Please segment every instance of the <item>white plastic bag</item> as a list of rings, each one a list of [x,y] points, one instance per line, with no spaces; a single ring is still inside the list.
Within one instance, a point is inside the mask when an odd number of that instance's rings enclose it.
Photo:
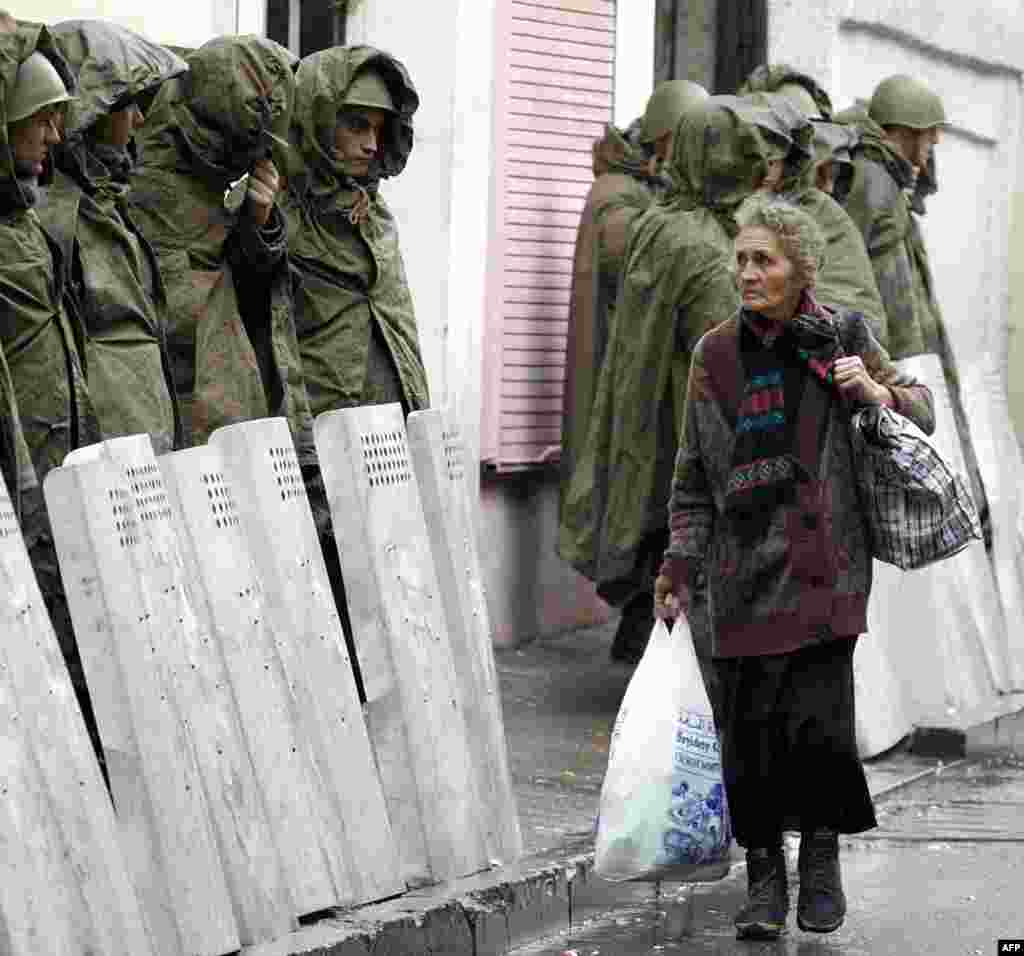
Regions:
[[[627,688],[612,733],[608,765],[601,793],[596,845],[595,872],[609,881],[645,880],[702,881],[722,878],[729,870],[731,832],[721,768],[720,745],[688,625],[681,615],[670,634],[664,622],[657,620],[645,652]]]

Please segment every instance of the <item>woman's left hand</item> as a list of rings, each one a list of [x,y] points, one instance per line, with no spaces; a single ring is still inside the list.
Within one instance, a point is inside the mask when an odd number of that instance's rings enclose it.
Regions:
[[[833,377],[836,385],[845,400],[852,402],[889,405],[891,392],[884,386],[879,384],[872,379],[859,355],[841,357],[833,364]]]

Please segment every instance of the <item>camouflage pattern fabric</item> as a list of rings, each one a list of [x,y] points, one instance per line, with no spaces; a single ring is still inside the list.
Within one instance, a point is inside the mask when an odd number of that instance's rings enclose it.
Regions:
[[[876,339],[883,347],[887,347],[888,337],[886,313],[876,284],[874,272],[860,233],[843,208],[830,196],[814,187],[804,187],[791,195],[792,200],[815,219],[826,240],[825,258],[819,270],[815,287],[815,295],[820,302],[836,310],[858,312],[863,315]]]
[[[8,486],[19,512],[24,540],[96,754],[102,765],[102,750],[73,630],[42,490],[42,480],[74,448],[100,439],[81,360],[83,329],[65,289],[62,253],[45,233],[34,207],[37,190],[15,178],[7,129],[7,103],[19,64],[37,49],[45,53],[58,68],[70,88],[74,83],[47,30],[38,26],[5,22],[0,30],[0,354],[0,408],[4,418],[5,455],[13,448],[14,462],[4,462],[4,476],[14,475]]]
[[[23,431],[14,388],[3,350],[0,348],[0,472],[19,521],[22,517],[22,504],[25,496],[39,488],[28,447]]]
[[[920,354],[936,354],[940,356],[964,456],[987,545],[992,541],[987,498],[962,397],[957,364],[937,301],[928,256],[914,208],[924,211],[924,198],[938,188],[933,161],[924,178],[915,184],[911,166],[885,139],[883,129],[869,117],[866,107],[861,103],[835,118],[858,128],[862,140],[854,153],[854,179],[845,208],[861,233],[872,264],[887,317],[888,350],[894,361]]]
[[[181,404],[186,445],[202,443],[217,427],[270,415],[287,417],[301,463],[315,462],[311,417],[302,374],[294,319],[284,219],[276,205],[266,226],[259,230],[245,210],[229,211],[223,203],[225,189],[273,150],[267,132],[282,132],[288,123],[294,97],[291,53],[272,41],[249,35],[213,39],[188,57],[189,73],[163,83],[138,138],[140,158],[129,196],[132,217],[155,250],[167,293],[167,336],[175,387]],[[275,155],[279,169],[285,159]]]
[[[6,101],[16,76],[18,64],[38,48],[52,58],[72,82],[46,29],[21,25],[12,33],[0,34],[0,168],[0,339],[12,382],[25,438],[37,479],[41,482],[50,469],[61,465],[65,455],[75,447],[99,439],[81,359],[82,328],[65,295],[61,253],[45,233],[34,206],[36,191],[16,179],[7,140]]]
[[[158,455],[172,450],[180,440],[165,334],[166,297],[154,253],[132,222],[126,198],[133,161],[130,152],[98,147],[90,134],[96,122],[116,107],[120,108],[188,68],[182,59],[122,27],[101,21],[69,21],[54,26],[54,37],[79,81],[79,93],[65,124],[65,142],[54,151],[58,171],[38,210],[44,225],[61,246],[67,271],[79,281],[72,286],[87,335],[85,350],[88,384],[104,438],[148,432]]]
[[[821,112],[821,117],[827,120],[832,117],[833,109],[829,94],[812,77],[797,70],[786,64],[763,64],[753,70],[737,93],[742,96],[754,93],[773,93],[786,84],[797,84],[804,87],[814,100]]]
[[[859,106],[838,115],[837,120],[859,128],[861,141],[854,154],[854,178],[845,208],[860,232],[871,261],[887,316],[890,355],[895,360],[938,350],[938,308],[930,296],[920,297],[924,290],[914,272],[919,269],[923,246],[916,252],[912,247],[913,222],[908,193],[914,188],[912,166],[884,139],[884,132],[868,115],[865,107]]]
[[[65,128],[67,141],[76,141],[102,117],[139,99],[145,94],[154,95],[163,82],[188,70],[186,61],[166,47],[150,41],[131,30],[111,21],[76,19],[59,22],[50,28],[54,41],[77,80],[76,98],[68,105]]]
[[[402,402],[406,412],[429,406],[429,393],[413,305],[399,243],[395,219],[378,190],[379,180],[400,173],[413,145],[412,120],[419,100],[406,71],[395,58],[368,46],[326,49],[301,60],[296,71],[297,94],[292,139],[300,166],[293,165],[285,207],[288,224],[290,258],[302,281],[298,293],[297,325],[304,373],[314,416],[327,410],[377,402],[383,384],[372,379],[374,367],[390,376],[392,364],[371,360],[373,333],[380,336],[400,381]],[[352,179],[331,152],[338,110],[357,72],[369,68],[376,70],[387,83],[398,112],[383,133],[379,163],[368,178]],[[383,394],[391,394],[390,384],[384,381]]]
[[[818,301],[835,308],[861,312],[881,345],[886,346],[888,341],[886,315],[867,253],[859,231],[842,207],[829,196],[816,188],[814,176],[816,157],[813,146],[815,127],[783,95],[759,92],[745,98],[764,109],[756,116],[757,126],[777,137],[788,137],[794,145],[787,156],[782,181],[777,191],[812,216],[821,229],[827,244],[824,259],[818,273],[815,290]]]
[[[669,494],[692,350],[703,333],[733,315],[739,302],[731,268],[735,209],[754,189],[767,170],[761,138],[734,97],[711,97],[698,109],[685,114],[676,132],[670,171],[673,184],[666,198],[636,219],[626,253],[621,286],[606,355],[597,386],[590,428],[562,508],[557,549],[560,556],[597,584],[605,598],[619,604],[651,588],[659,554],[651,556],[649,542],[665,534]]]
[[[565,495],[587,433],[596,385],[605,354],[628,235],[637,217],[650,206],[661,184],[650,176],[643,151],[618,130],[609,125],[603,137],[594,143],[593,152],[595,180],[586,198],[576,238],[569,316],[561,441],[561,497]]]

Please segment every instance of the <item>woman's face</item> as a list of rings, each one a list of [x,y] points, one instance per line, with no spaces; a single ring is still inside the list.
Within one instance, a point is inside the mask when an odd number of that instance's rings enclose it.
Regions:
[[[794,264],[785,254],[777,236],[772,230],[759,226],[749,226],[741,229],[735,240],[735,254],[737,282],[744,306],[766,318],[785,322],[795,314],[802,290],[798,281]]]

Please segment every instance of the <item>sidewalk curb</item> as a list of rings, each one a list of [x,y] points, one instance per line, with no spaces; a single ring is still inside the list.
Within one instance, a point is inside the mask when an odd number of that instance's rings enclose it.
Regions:
[[[594,857],[591,837],[568,843],[558,850],[443,885],[410,892],[401,897],[334,915],[273,942],[243,948],[242,956],[423,956],[500,956],[523,942],[562,930],[622,900],[622,884],[610,884],[593,875]],[[878,800],[925,777],[959,766],[965,759],[921,769],[877,788],[871,795]],[[637,883],[638,896],[650,893],[647,884]],[[731,875],[744,865],[741,861],[733,864]]]

